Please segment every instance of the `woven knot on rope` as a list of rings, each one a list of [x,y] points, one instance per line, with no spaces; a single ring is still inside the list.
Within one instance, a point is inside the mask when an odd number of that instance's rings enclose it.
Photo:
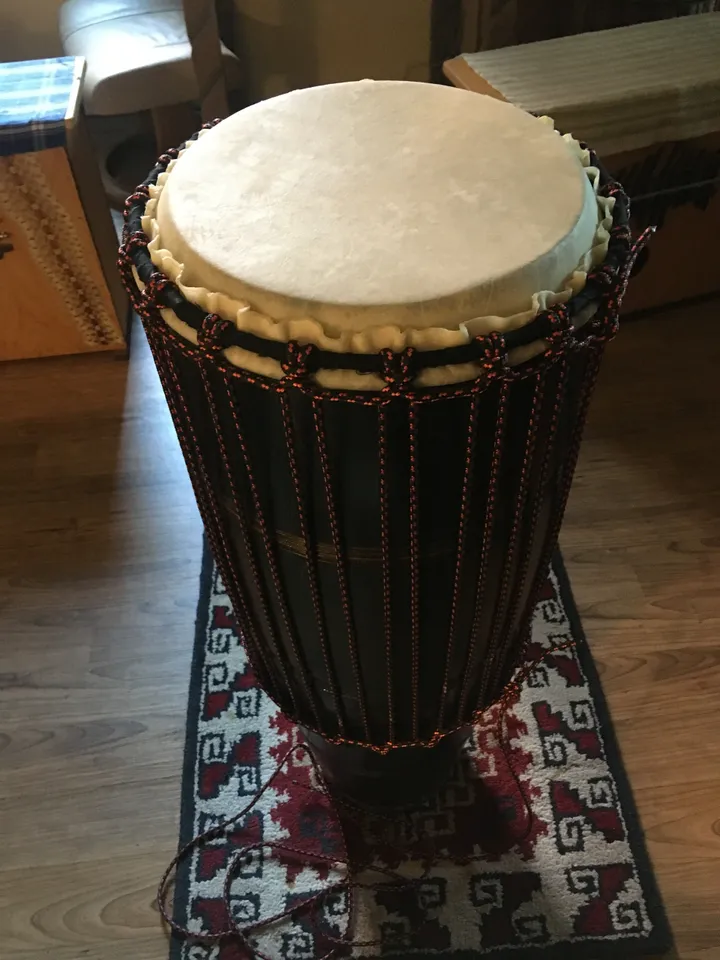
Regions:
[[[636,240],[629,243],[627,254],[624,261],[620,267],[612,269],[607,266],[601,267],[592,274],[592,278],[606,284],[608,289],[602,311],[597,314],[592,325],[596,337],[606,342],[614,338],[619,328],[619,317],[623,301],[630,277],[638,257],[655,231],[656,227],[652,226],[646,229]]]
[[[628,224],[614,224],[610,231],[611,242],[619,244],[621,243],[629,249],[632,242],[632,233]]]
[[[149,199],[149,186],[145,184],[140,184],[135,190],[125,201],[123,209],[124,217],[127,219],[132,208],[137,204],[141,203],[146,204]]]
[[[142,308],[142,295],[135,280],[133,255],[136,250],[147,248],[148,237],[141,231],[137,231],[131,234],[124,230],[123,244],[118,254],[117,265],[122,281],[133,309],[138,314]]]
[[[488,375],[502,375],[508,370],[508,353],[504,335],[495,330],[488,334],[477,338],[483,348],[479,361]]]
[[[158,164],[167,167],[170,163],[172,161],[178,158],[180,152],[178,148],[169,148],[158,157]]]
[[[206,122],[202,124],[202,128],[201,129],[205,130],[210,129],[216,125],[221,122],[222,118],[219,117],[212,120]]]
[[[155,314],[166,305],[161,300],[163,292],[169,288],[176,289],[174,283],[166,276],[159,271],[155,271],[146,283],[139,299],[139,306],[135,309],[141,316],[147,319],[152,319]]]
[[[619,316],[621,301],[621,297],[614,297],[608,303],[602,314],[599,313],[591,322],[594,335],[596,339],[604,342],[608,342],[616,336],[619,328]]]
[[[128,294],[132,296],[131,284],[136,287],[132,273],[134,264],[130,251],[124,245],[120,248],[116,262],[116,266],[120,272],[123,282],[127,290]]]
[[[308,360],[316,348],[313,344],[306,344],[302,345],[296,341],[289,341],[287,345],[285,357],[281,364],[285,380],[292,382],[299,381],[308,375]]]
[[[604,264],[587,278],[605,287],[606,292],[603,299],[603,303],[588,324],[588,330],[594,340],[608,342],[614,338],[619,328],[619,315],[623,294],[627,283],[619,273],[617,269]]]
[[[386,385],[384,390],[388,392],[405,391],[409,389],[415,376],[415,348],[407,347],[403,352],[397,353],[388,348],[381,350],[382,362],[382,375]]]
[[[605,186],[603,190],[603,196],[610,198],[621,196],[623,198],[626,196],[622,186],[618,181],[610,180]]]
[[[147,248],[149,241],[148,237],[142,230],[138,230],[131,233],[125,232],[123,238],[122,256],[127,260],[131,260],[134,253],[138,250]]]
[[[198,339],[198,345],[202,348],[204,352],[210,355],[215,356],[221,352],[224,348],[220,338],[222,334],[226,331],[234,329],[234,325],[216,314],[207,314],[203,320],[197,335]]]
[[[612,289],[617,285],[618,277],[618,271],[616,267],[608,263],[603,263],[591,272],[588,276],[588,281],[599,285],[607,289]]]
[[[559,304],[547,311],[547,317],[550,327],[550,332],[543,338],[547,345],[544,356],[555,357],[562,352],[565,346],[572,323],[569,309],[567,304]]]

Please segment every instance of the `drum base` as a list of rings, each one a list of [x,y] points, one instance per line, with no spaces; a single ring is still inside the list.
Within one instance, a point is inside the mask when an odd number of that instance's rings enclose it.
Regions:
[[[332,744],[319,735],[301,728],[302,733],[320,767],[328,785],[334,792],[344,795],[362,805],[371,807],[396,808],[416,805],[439,791],[449,778],[458,761],[462,746],[472,731],[469,726],[446,736],[433,748],[407,747],[395,749],[384,755],[361,746]]]

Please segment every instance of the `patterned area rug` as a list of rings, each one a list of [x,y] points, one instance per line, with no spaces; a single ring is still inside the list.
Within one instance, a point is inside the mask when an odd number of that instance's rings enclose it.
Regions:
[[[459,960],[488,956],[502,960],[611,957],[619,959],[663,953],[671,941],[600,686],[559,556],[536,609],[529,659],[537,665],[523,673],[519,695],[508,710],[491,709],[478,726],[453,779],[441,795],[414,811],[389,817],[368,814],[332,801],[323,790],[309,756],[301,748],[286,755],[299,741],[296,729],[256,685],[234,626],[228,599],[211,561],[207,557],[202,577],[190,695],[182,805],[181,844],[235,816],[238,820],[189,850],[180,865],[175,884],[174,921],[208,940],[173,935],[171,960],[244,960],[253,954],[275,960],[320,960],[323,956]],[[211,937],[231,925],[243,932],[215,941]],[[274,774],[274,779],[257,801],[255,796]]]

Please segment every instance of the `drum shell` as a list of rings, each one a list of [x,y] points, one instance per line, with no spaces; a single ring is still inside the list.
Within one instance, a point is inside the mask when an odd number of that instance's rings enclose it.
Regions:
[[[260,678],[287,714],[323,736],[377,746],[426,742],[471,722],[477,711],[494,702],[510,678],[529,630],[535,595],[545,575],[567,495],[586,407],[601,347],[596,342],[536,366],[529,375],[501,377],[475,391],[398,395],[317,393],[237,375],[219,358],[203,356],[168,334],[150,340],[159,366],[181,400],[175,407],[177,431],[192,438],[204,498],[212,500],[216,535],[224,546],[218,559],[243,631],[253,635]]]

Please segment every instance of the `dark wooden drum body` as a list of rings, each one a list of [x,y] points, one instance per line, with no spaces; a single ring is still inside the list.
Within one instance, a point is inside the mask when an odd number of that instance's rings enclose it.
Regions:
[[[528,627],[534,590],[544,574],[562,507],[595,349],[583,349],[522,380],[499,380],[479,393],[420,403],[400,396],[376,403],[314,398],[292,388],[280,393],[233,377],[166,349],[163,360],[172,365],[188,409],[232,567],[242,588],[243,601],[276,696],[285,711],[325,736],[372,744],[426,742],[472,720],[474,713],[494,701],[509,677]]]
[[[325,354],[316,348],[259,341],[212,316],[204,317],[151,265],[138,224],[147,192],[144,187],[130,200],[122,266],[148,334],[212,546],[255,669],[271,697],[306,730],[331,781],[362,798],[404,799],[446,772],[476,715],[499,697],[520,659],[538,592],[555,546],[577,456],[587,406],[605,342],[615,331],[619,306],[635,251],[628,238],[626,203],[616,184],[604,183],[617,199],[615,225],[606,263],[593,274],[581,295],[505,338],[493,334],[457,349],[363,357]],[[319,388],[313,373],[331,363],[376,370],[387,382],[384,390],[346,393]],[[232,342],[284,361],[282,381],[253,375],[229,363],[222,350]],[[479,363],[477,379],[444,387],[419,389],[413,383],[421,368],[471,360]],[[158,311],[166,305],[199,333],[197,346],[170,328]],[[521,366],[507,362],[514,348],[542,339],[546,352]],[[139,295],[130,267],[146,287]]]

